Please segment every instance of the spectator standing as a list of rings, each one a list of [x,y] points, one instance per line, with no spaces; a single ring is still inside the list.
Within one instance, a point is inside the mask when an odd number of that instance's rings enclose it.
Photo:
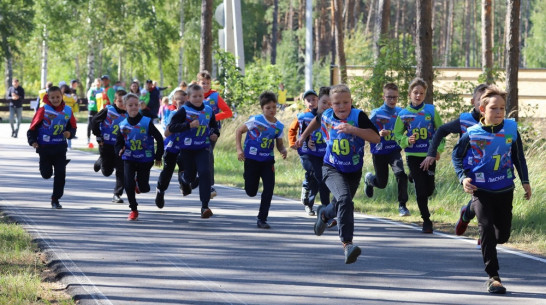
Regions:
[[[9,121],[11,126],[12,132],[12,137],[17,139],[19,129],[22,119],[22,103],[24,99],[25,93],[23,87],[21,87],[17,78],[12,80],[12,87],[8,88],[7,98],[9,101],[9,112],[10,110]],[[16,129],[14,125],[16,119]]]

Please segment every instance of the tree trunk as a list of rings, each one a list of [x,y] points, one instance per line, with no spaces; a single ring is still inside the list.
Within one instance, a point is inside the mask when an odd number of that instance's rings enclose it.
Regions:
[[[471,57],[472,55],[471,62],[471,66],[476,68],[477,64],[477,59],[478,55],[476,25],[474,21],[473,23],[472,21],[472,25],[470,35],[471,36],[470,41],[471,44],[470,49]],[[471,7],[470,5],[472,20],[475,21],[477,19],[476,12],[476,2],[471,0]]]
[[[118,65],[117,76],[117,80],[121,82],[123,79],[123,51],[121,47],[118,54]]]
[[[41,76],[41,88],[45,88],[45,87],[47,80],[48,59],[48,44],[47,40],[48,38],[47,27],[45,24],[44,27],[42,42],[42,55]]]
[[[271,48],[271,64],[274,65],[276,64],[277,43],[277,39],[278,15],[278,0],[274,0],[274,5],[273,16],[272,27]]]
[[[86,91],[87,89],[91,88],[93,81],[94,83],[95,75],[95,62],[94,49],[94,45],[92,40],[91,37],[88,41],[88,46],[87,65],[87,69],[86,86]]]
[[[102,40],[99,39],[98,43],[97,54],[97,63],[96,67],[97,67],[98,76],[100,77],[103,75],[102,66],[102,54],[103,44]]]
[[[180,0],[180,17],[179,38],[179,53],[178,74],[178,84],[182,83],[183,77],[183,68],[184,48],[183,44],[184,28],[184,0]]]
[[[522,36],[520,40],[520,50],[521,50],[526,46],[529,30],[530,6],[529,8],[529,6],[530,0],[524,0],[525,4],[523,9],[520,13],[521,18],[520,19],[522,24],[522,28],[521,30]],[[525,54],[521,54],[520,59],[520,67],[526,67],[526,59]]]
[[[390,0],[378,0],[377,11],[374,30],[374,61],[376,62],[379,56],[381,47],[381,40],[387,37],[389,32],[390,18]]]
[[[519,117],[518,110],[518,86],[519,56],[520,52],[519,47],[519,40],[520,4],[521,6],[520,0],[508,0],[506,21],[508,28],[506,31],[507,35],[506,40],[506,48],[508,52],[506,59],[506,87],[507,93],[506,109],[508,117],[516,118],[516,121]]]
[[[341,82],[345,84],[347,83],[347,71],[345,54],[344,49],[344,36],[343,29],[341,4],[341,0],[334,0],[335,24],[336,33],[335,37],[336,45],[336,50],[337,52],[340,71],[341,78]]]
[[[453,14],[454,6],[454,0],[447,0],[449,1],[448,8],[448,17],[445,42],[446,46],[444,56],[444,62],[443,64],[446,68],[449,64],[451,48],[451,44],[453,33],[453,18],[454,12]]]
[[[470,28],[471,24],[473,21],[470,17],[470,0],[465,0],[464,10],[463,17],[463,27],[464,31],[463,38],[463,48],[465,59],[465,67],[469,67],[470,65]]]
[[[482,12],[481,16],[482,24],[482,69],[486,76],[486,83],[491,84],[494,82],[493,73],[493,67],[492,46],[493,42],[492,27],[492,0],[482,0]]]
[[[398,42],[399,30],[402,7],[403,4],[402,1],[396,1],[396,9],[395,22],[393,35],[392,37]]]
[[[287,28],[291,30],[289,31],[293,31],[295,30],[294,25],[294,12],[293,1],[295,0],[289,0],[289,6],[288,21],[289,27]]]
[[[368,0],[368,13],[366,25],[364,34],[366,35],[364,36],[368,36],[369,31],[370,33],[370,28],[372,20],[374,14],[374,10],[376,3],[377,0]]]
[[[212,71],[212,28],[213,0],[202,0],[201,13],[201,29],[200,52],[200,66],[199,68],[202,72],[203,70]]]
[[[331,38],[330,42],[331,60],[331,64],[332,66],[336,64],[336,56],[337,58],[336,49],[336,31],[335,20],[336,16],[335,9],[335,1],[337,0],[331,0],[331,10],[330,8],[331,16],[331,33],[330,38]]]
[[[417,26],[417,41],[416,50],[417,70],[416,72],[417,76],[422,78],[427,82],[428,87],[425,99],[425,103],[432,104],[433,102],[433,65],[432,42],[432,29],[431,25],[432,21],[432,0],[417,0],[416,20]]]

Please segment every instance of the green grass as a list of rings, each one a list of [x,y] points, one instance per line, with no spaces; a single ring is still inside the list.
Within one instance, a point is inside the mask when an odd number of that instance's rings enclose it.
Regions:
[[[75,304],[71,298],[54,287],[55,284],[42,282],[42,274],[46,268],[40,258],[37,247],[33,242],[31,237],[25,232],[23,228],[15,224],[7,222],[3,216],[0,216],[0,304],[19,304],[23,305],[32,304]]]
[[[527,201],[523,197],[524,193],[519,179],[515,179],[516,187],[513,203],[512,235],[507,246],[513,247],[533,253],[546,256],[546,207],[543,203],[546,196],[546,174],[543,170],[546,166],[546,145],[537,142],[525,150],[533,194],[531,200]],[[459,211],[462,205],[467,203],[470,198],[468,194],[464,193],[459,183],[452,166],[450,153],[457,137],[450,137],[446,149],[437,165],[436,174],[436,192],[429,202],[429,207],[436,230],[454,234],[454,224],[459,216]],[[398,217],[398,211],[396,183],[394,176],[390,171],[389,182],[384,190],[374,189],[374,197],[370,199],[364,195],[364,184],[362,180],[354,200],[356,210],[368,214],[400,221],[421,224],[421,220],[415,197],[414,186],[411,182],[408,186],[409,196],[408,207],[413,215],[408,217]],[[246,115],[223,123],[222,133],[215,150],[215,183],[243,187],[243,164],[237,160],[235,146],[235,129],[246,120]],[[287,160],[282,160],[277,152],[275,168],[276,172],[276,182],[274,194],[294,199],[299,200],[301,192],[301,184],[304,174],[296,151],[290,150]],[[374,172],[368,146],[366,152],[364,163],[363,176],[368,171]],[[473,219],[465,235],[474,238],[478,237],[477,221]],[[286,111],[277,116],[287,127],[296,114]],[[285,142],[287,138],[287,128],[285,128]]]

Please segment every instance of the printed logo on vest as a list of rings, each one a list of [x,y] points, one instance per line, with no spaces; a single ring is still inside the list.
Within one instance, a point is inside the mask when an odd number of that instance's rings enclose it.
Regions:
[[[485,176],[483,172],[477,172],[476,174],[475,172],[476,182],[481,183],[485,183]]]
[[[184,139],[184,145],[188,146],[192,144],[192,138],[187,137],[187,138]]]
[[[249,152],[250,155],[257,155],[257,148],[255,147],[250,147]]]

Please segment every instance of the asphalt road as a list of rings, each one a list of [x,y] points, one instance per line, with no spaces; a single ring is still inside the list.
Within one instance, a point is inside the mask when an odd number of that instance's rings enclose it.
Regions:
[[[166,194],[166,205],[161,211],[154,205],[155,187],[159,171],[154,169],[150,178],[152,192],[138,195],[140,218],[135,222],[127,221],[128,205],[111,203],[114,177],[104,177],[92,170],[96,155],[76,150],[68,151],[68,157],[73,161],[68,165],[65,195],[61,200],[62,210],[50,209],[52,179],[43,181],[38,170],[38,156],[26,142],[24,135],[28,125],[22,125],[19,139],[12,139],[9,124],[0,124],[0,210],[16,219],[42,244],[49,258],[51,268],[58,272],[60,280],[81,304],[370,304],[546,304],[546,259],[499,247],[500,273],[508,293],[502,296],[488,295],[484,285],[486,279],[480,252],[476,249],[474,240],[438,233],[424,236],[417,227],[359,214],[355,216],[355,243],[363,249],[357,263],[345,266],[342,248],[336,230],[330,230],[318,238],[313,233],[314,218],[305,216],[300,202],[274,197],[269,218],[270,230],[256,229],[256,220],[259,198],[248,198],[242,190],[218,186],[218,196],[209,203],[215,215],[209,219],[201,219],[198,195],[181,196],[175,178]],[[85,146],[85,124],[79,124],[80,139],[74,140],[73,147]]]

